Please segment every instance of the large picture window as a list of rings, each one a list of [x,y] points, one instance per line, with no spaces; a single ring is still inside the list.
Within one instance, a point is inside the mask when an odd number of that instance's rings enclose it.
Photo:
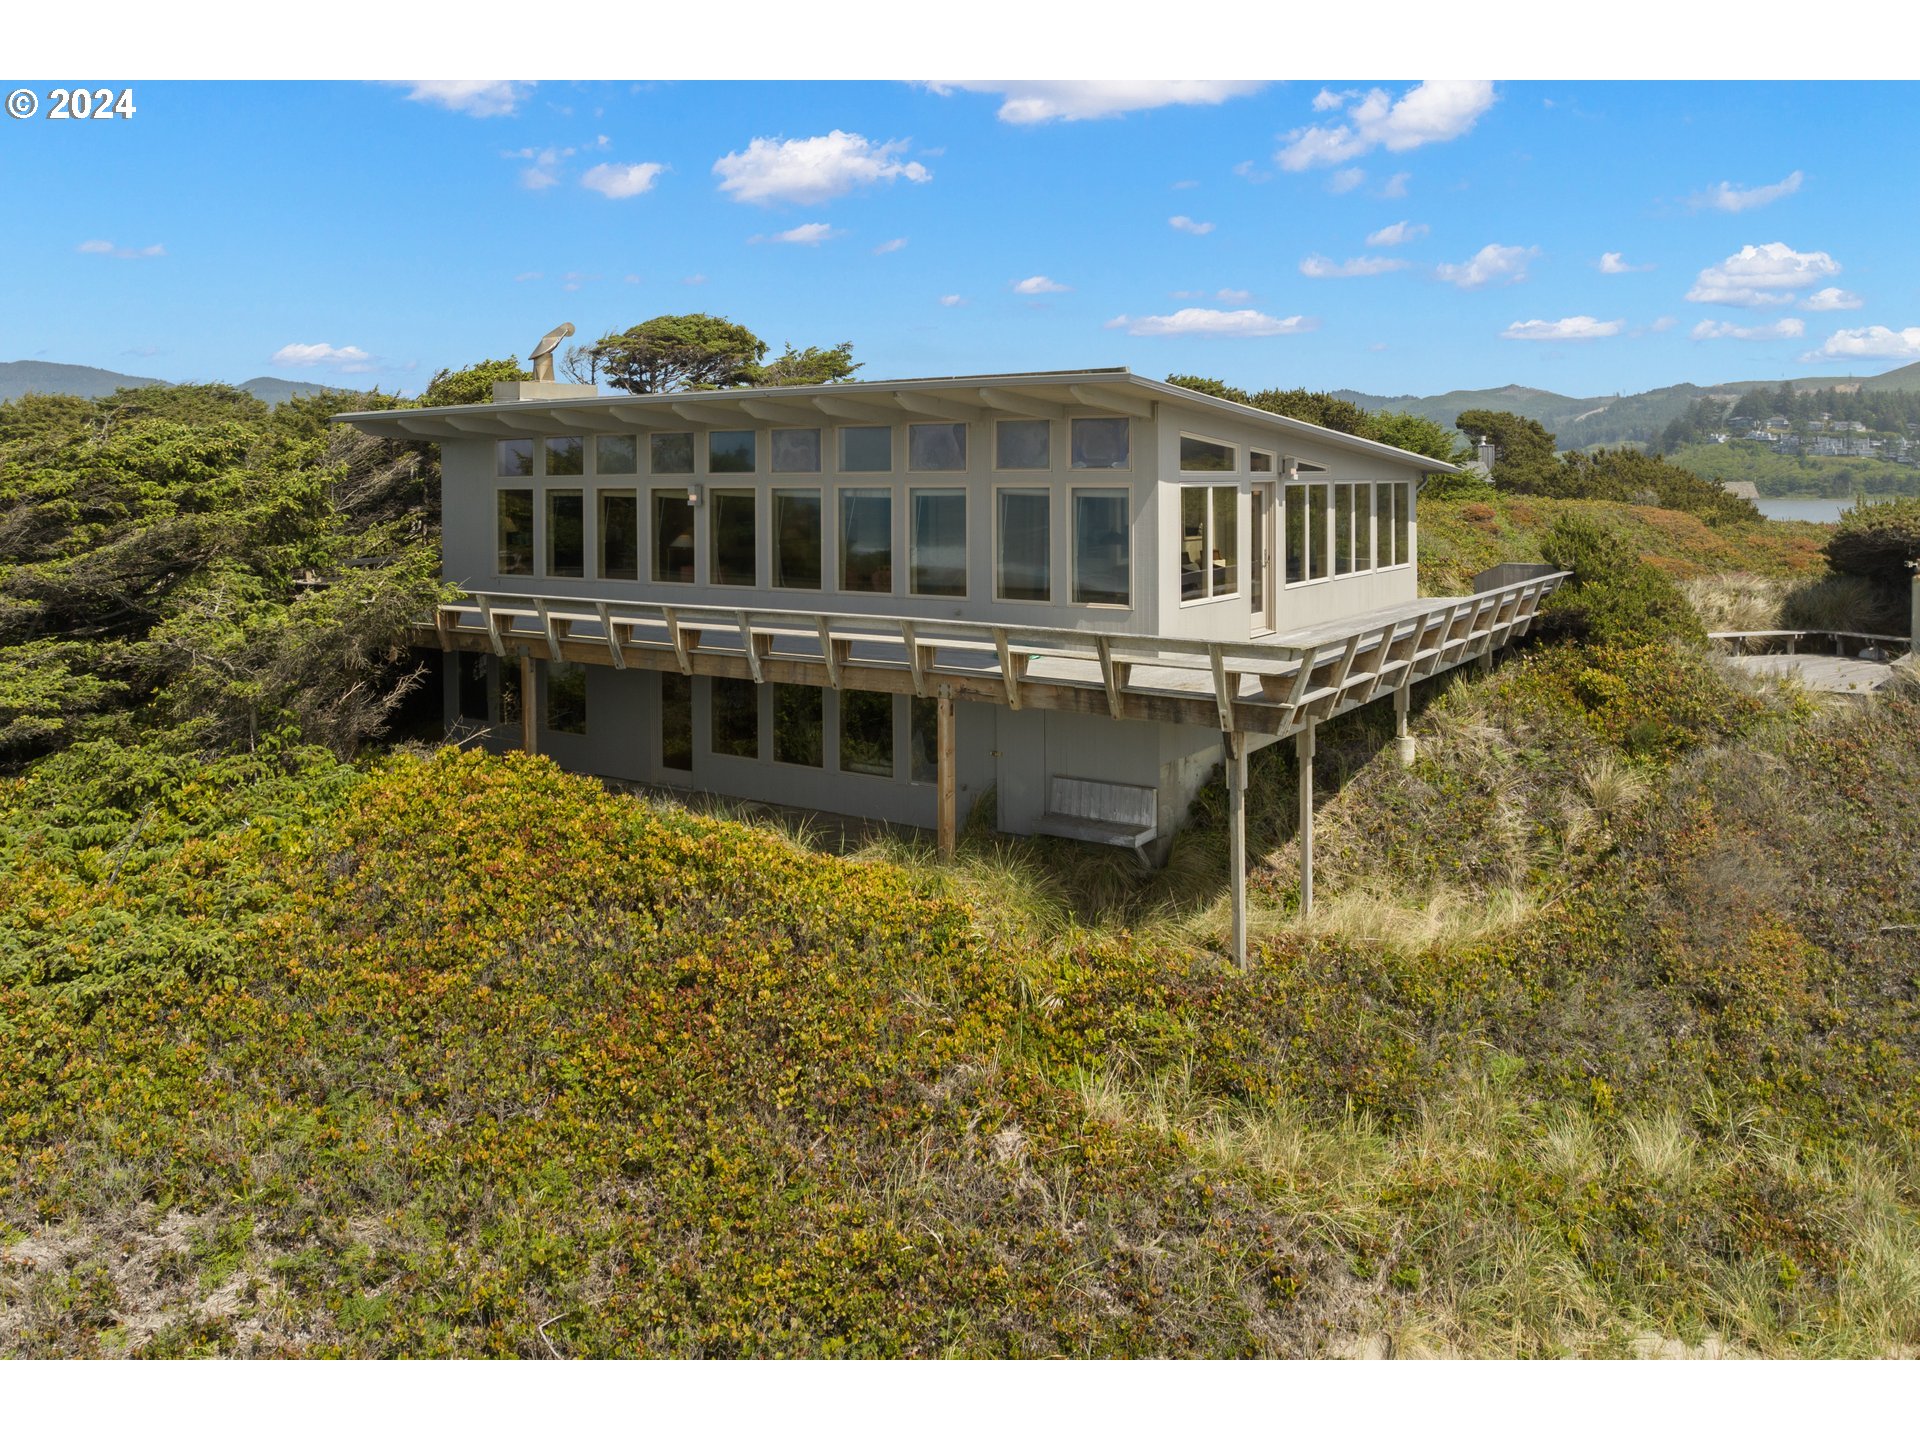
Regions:
[[[1130,463],[1130,422],[1124,417],[1084,417],[1071,420],[1071,461],[1073,469],[1125,469]]]
[[[1044,489],[1005,489],[997,492],[996,541],[996,599],[1048,602],[1052,599],[1050,570],[1051,550],[1050,517],[1051,493]]]
[[[840,694],[839,767],[843,772],[892,778],[894,771],[894,708],[892,695],[865,691],[842,690]]]
[[[910,470],[942,472],[963,471],[967,468],[967,425],[963,423],[915,423],[908,426],[908,461]]]
[[[1307,552],[1308,548],[1306,491],[1305,485],[1289,485],[1284,488],[1284,571],[1286,584],[1298,584],[1306,579]]]
[[[1047,470],[1051,468],[1050,438],[1051,422],[1044,419],[999,420],[995,427],[995,468],[1002,470]]]
[[[1333,485],[1333,558],[1335,575],[1351,574],[1354,567],[1354,485]]]
[[[772,494],[773,520],[773,586],[777,588],[819,590],[822,584],[822,542],[821,499],[819,490],[775,490]]]
[[[714,755],[755,759],[759,758],[759,688],[752,680],[716,677],[711,682],[710,696],[711,716],[711,748]]]
[[[1400,482],[1390,486],[1394,496],[1394,565],[1410,564],[1414,558],[1410,547],[1411,487],[1408,483]]]
[[[1181,597],[1183,601],[1204,600],[1238,593],[1238,492],[1236,486],[1193,486],[1181,489],[1181,537],[1180,541]]]
[[[561,578],[581,578],[584,574],[583,493],[577,490],[547,491],[547,575]]]
[[[639,514],[636,492],[603,490],[598,493],[598,517],[599,574],[602,579],[635,581],[639,579]]]
[[[1126,490],[1080,490],[1073,492],[1072,544],[1073,548],[1072,584],[1074,604],[1130,605],[1130,549],[1129,496]]]
[[[1309,580],[1325,579],[1329,572],[1329,530],[1328,526],[1329,508],[1328,487],[1324,484],[1307,485],[1307,520],[1308,542],[1307,571]]]
[[[530,489],[499,490],[497,497],[497,573],[501,575],[532,575],[534,568],[533,511],[533,493]]]
[[[847,489],[839,492],[839,540],[840,590],[855,592],[891,593],[893,589],[892,558],[892,492],[884,489]]]
[[[653,560],[652,577],[655,581],[674,582],[692,582],[695,578],[694,512],[684,489],[652,491],[651,512]]]
[[[961,489],[915,490],[910,493],[910,592],[915,595],[963,597],[966,593],[966,493]]]
[[[711,542],[709,582],[715,585],[750,586],[757,582],[756,493],[749,490],[716,490],[709,492],[711,509],[709,523]]]

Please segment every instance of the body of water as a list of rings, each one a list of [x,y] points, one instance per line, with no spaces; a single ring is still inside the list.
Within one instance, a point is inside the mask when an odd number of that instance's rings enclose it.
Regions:
[[[1755,502],[1763,516],[1769,519],[1836,523],[1842,514],[1854,507],[1853,499],[1797,498],[1773,498],[1763,497]]]

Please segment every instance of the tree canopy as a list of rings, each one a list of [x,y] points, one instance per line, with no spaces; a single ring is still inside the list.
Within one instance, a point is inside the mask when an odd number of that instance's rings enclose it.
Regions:
[[[516,357],[510,356],[503,360],[485,360],[459,370],[443,369],[437,372],[417,401],[421,406],[445,406],[491,403],[493,384],[532,380],[532,372],[522,368]]]
[[[1167,383],[1327,428],[1391,445],[1453,464],[1468,456],[1458,436],[1441,425],[1418,416],[1396,412],[1371,412],[1331,394],[1298,388],[1287,389],[1269,388],[1252,393],[1209,377],[1170,374]]]
[[[614,388],[636,394],[730,387],[750,384],[768,347],[754,332],[727,319],[704,313],[658,316],[619,332],[608,333],[592,344],[569,352],[569,371],[606,382]]]

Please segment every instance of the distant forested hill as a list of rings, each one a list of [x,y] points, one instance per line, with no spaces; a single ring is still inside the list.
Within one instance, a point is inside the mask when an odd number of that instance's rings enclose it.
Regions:
[[[1652,442],[1669,422],[1685,414],[1697,400],[1711,395],[1731,398],[1756,388],[1777,389],[1779,381],[1746,380],[1707,386],[1685,383],[1630,395],[1574,397],[1518,385],[1489,389],[1452,391],[1436,396],[1381,396],[1353,390],[1334,391],[1337,397],[1368,410],[1406,411],[1450,426],[1461,412],[1471,409],[1506,411],[1537,421],[1556,436],[1560,449],[1581,449],[1593,446]],[[1920,362],[1873,377],[1803,377],[1790,381],[1796,390],[1808,391],[1853,386],[1869,391],[1902,390],[1920,391]]]
[[[113,394],[118,389],[143,388],[168,382],[93,367],[34,361],[0,362],[0,402],[16,400],[28,394],[59,395],[92,398]],[[256,377],[235,387],[273,406],[288,399],[324,393],[339,387],[268,377]]]

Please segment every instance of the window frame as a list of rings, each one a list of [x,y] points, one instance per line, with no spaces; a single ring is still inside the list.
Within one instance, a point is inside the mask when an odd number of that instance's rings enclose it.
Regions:
[[[828,547],[828,528],[825,523],[826,487],[819,485],[770,487],[768,493],[768,590],[799,595],[819,595],[827,589],[825,582],[827,575],[835,572],[832,562],[834,552]],[[781,530],[779,502],[782,496],[811,496],[815,501],[816,541],[818,572],[815,584],[810,587],[781,584],[780,544]]]
[[[1090,474],[1111,474],[1130,473],[1134,468],[1131,463],[1132,451],[1132,417],[1127,415],[1099,414],[1085,414],[1067,416],[1068,437],[1067,458],[1067,468],[1071,473]],[[1126,463],[1115,466],[1081,466],[1074,459],[1073,427],[1083,421],[1119,422],[1126,426],[1127,443],[1126,448]]]
[[[934,485],[919,484],[906,486],[907,504],[906,508],[907,594],[910,598],[936,600],[967,600],[971,593],[970,558],[971,521],[968,486],[961,484]],[[957,496],[961,502],[960,587],[958,593],[922,591],[917,586],[918,558],[915,498],[924,494]]]
[[[539,578],[573,580],[586,578],[588,555],[586,524],[585,486],[543,487],[544,503],[541,510],[543,542],[539,547],[544,566]],[[571,497],[578,508],[579,548],[579,564],[576,570],[563,572],[557,568],[555,550],[556,540],[555,503]]]
[[[535,459],[536,449],[533,437],[511,436],[497,439],[494,446],[495,464],[494,479],[535,479]],[[510,470],[502,468],[504,459],[511,447],[525,447],[525,468]]]
[[[587,466],[588,450],[585,434],[570,435],[541,435],[537,452],[540,478],[572,480],[584,477],[588,473]],[[552,447],[570,442],[578,447],[579,469],[571,471],[556,471],[551,468],[550,461],[553,452]]]
[[[760,460],[759,429],[747,427],[711,428],[703,432],[706,442],[703,474],[708,477],[757,476],[760,472]],[[746,436],[751,463],[744,469],[715,469],[713,464],[714,456],[714,443],[720,436]],[[730,486],[734,482],[722,482]]]
[[[650,431],[647,436],[647,467],[644,473],[649,477],[672,477],[685,479],[697,474],[698,448],[694,443],[696,432],[689,430],[662,431]],[[665,470],[658,468],[655,462],[655,442],[685,437],[688,444],[687,468],[683,470]]]
[[[703,492],[704,507],[707,511],[707,575],[706,584],[730,589],[759,588],[762,550],[758,540],[761,534],[759,496],[758,488],[729,485],[716,487],[709,484]],[[745,497],[751,514],[751,577],[745,580],[724,580],[720,578],[720,562],[719,549],[722,537],[718,515],[719,505],[723,497],[730,499]]]
[[[1204,578],[1205,593],[1190,597],[1184,594],[1185,569],[1179,571],[1179,606],[1183,608],[1207,605],[1240,598],[1245,592],[1240,582],[1239,541],[1242,527],[1239,506],[1241,489],[1237,478],[1227,483],[1211,483],[1201,480],[1183,481],[1176,486],[1180,496],[1181,510],[1176,523],[1178,531],[1175,559],[1177,565],[1184,561],[1185,529],[1184,505],[1187,492],[1196,491],[1204,493],[1201,573]],[[1232,577],[1230,589],[1216,591],[1211,558],[1214,551],[1218,521],[1219,492],[1231,492],[1234,515],[1234,553],[1226,559],[1225,565]],[[1210,472],[1187,472],[1196,475]]]
[[[849,595],[898,596],[900,592],[897,560],[899,551],[898,536],[899,507],[895,503],[899,487],[891,485],[855,484],[833,485],[835,521],[833,529],[835,593]],[[843,500],[850,494],[861,492],[885,496],[888,503],[888,532],[887,569],[889,573],[889,587],[883,590],[874,588],[856,589],[847,587],[845,566],[849,550],[845,542]]]
[[[825,468],[825,426],[780,425],[770,427],[768,434],[768,473],[772,475],[821,475]],[[778,451],[778,436],[793,433],[810,433],[814,436],[815,446],[814,463],[811,468],[803,469],[784,468],[777,463]]]
[[[596,486],[593,490],[594,542],[595,578],[620,583],[638,583],[641,579],[641,557],[645,554],[643,512],[638,502],[642,492],[636,487],[610,486],[604,487]],[[608,499],[628,498],[633,504],[634,563],[632,576],[609,574],[606,543],[609,530],[606,519],[606,507]]]
[[[699,509],[687,499],[687,485],[676,487],[649,486],[645,492],[649,501],[645,516],[646,532],[649,537],[647,573],[652,584],[695,585],[700,581]],[[660,573],[660,541],[662,528],[659,523],[657,501],[664,496],[677,496],[678,502],[686,507],[693,575],[687,577],[667,576]]]
[[[860,424],[842,424],[834,427],[834,474],[841,476],[857,476],[892,475],[896,473],[894,435],[897,426],[890,424],[864,423]],[[852,431],[886,431],[888,438],[888,463],[883,467],[867,469],[850,469],[846,463],[846,436]]]
[[[1242,449],[1240,445],[1195,432],[1180,431],[1177,435],[1176,461],[1178,474],[1182,477],[1232,475],[1241,473],[1241,455]],[[1226,452],[1228,464],[1217,469],[1202,469],[1190,470],[1186,467],[1184,455],[1180,453],[1188,441],[1218,447]]]
[[[1055,492],[1051,485],[992,485],[991,539],[993,574],[993,598],[995,603],[1025,605],[1053,605],[1056,586],[1053,546],[1055,534],[1053,507]],[[1003,593],[1003,530],[1000,498],[1005,492],[1044,496],[1047,503],[1046,584],[1047,595],[1042,598],[1008,596]],[[1031,474],[1044,472],[1022,472]]]
[[[538,538],[536,532],[537,509],[534,499],[536,492],[534,487],[508,487],[496,486],[494,514],[495,522],[494,575],[498,577],[523,576],[533,577],[537,575],[536,564],[539,554]],[[506,555],[503,503],[508,495],[525,496],[526,516],[525,526],[526,540],[524,569],[506,568],[502,563]]]
[[[1133,609],[1135,554],[1132,520],[1133,491],[1131,486],[1079,485],[1068,488],[1068,515],[1069,603],[1084,608],[1119,611]],[[1120,497],[1123,508],[1122,532],[1127,536],[1125,568],[1126,597],[1124,601],[1080,599],[1080,524],[1078,500],[1081,496],[1104,494]]]
[[[971,457],[971,425],[966,421],[928,419],[906,422],[906,473],[929,475],[964,475],[970,473]],[[959,438],[960,460],[958,465],[933,468],[914,464],[914,437],[915,431],[939,429],[957,432]]]
[[[603,434],[594,434],[589,452],[592,460],[591,473],[597,477],[602,476],[623,478],[639,476],[640,470],[640,436],[633,434]],[[626,440],[633,445],[633,466],[631,470],[608,469],[602,464],[601,447],[605,442]]]
[[[992,445],[992,472],[1002,474],[1037,475],[1053,473],[1054,468],[1052,447],[1053,421],[1049,418],[1029,416],[1014,416],[996,419],[993,426]],[[1002,427],[1010,424],[1042,426],[1047,439],[1045,464],[1035,467],[1019,467],[1003,466],[1000,462],[1000,435]]]

